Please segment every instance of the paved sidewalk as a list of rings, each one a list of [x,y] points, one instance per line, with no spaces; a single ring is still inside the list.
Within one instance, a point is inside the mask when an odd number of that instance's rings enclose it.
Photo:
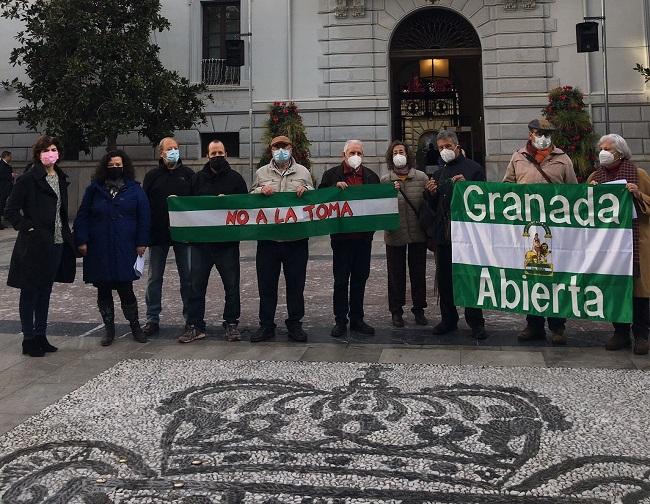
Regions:
[[[20,327],[18,317],[18,290],[6,287],[0,291],[0,433],[8,430],[123,359],[159,359],[272,360],[350,362],[423,363],[447,365],[611,368],[650,370],[650,358],[633,356],[631,351],[606,352],[602,346],[609,333],[609,325],[574,321],[568,323],[569,345],[565,348],[552,347],[548,344],[518,345],[516,337],[524,322],[521,316],[492,312],[485,314],[491,338],[482,342],[473,341],[464,323],[460,324],[458,332],[443,338],[433,338],[430,325],[424,328],[415,326],[407,307],[407,326],[403,329],[392,328],[387,307],[385,260],[382,237],[378,232],[373,248],[372,273],[368,284],[366,320],[377,328],[377,337],[366,339],[337,340],[328,336],[332,323],[331,304],[331,252],[328,238],[311,239],[305,324],[311,340],[306,345],[289,342],[281,324],[285,316],[284,291],[282,286],[276,321],[280,327],[275,341],[258,344],[224,342],[219,324],[223,302],[223,292],[215,270],[210,283],[207,314],[209,338],[187,345],[179,345],[175,339],[181,330],[183,323],[178,293],[178,280],[172,256],[169,261],[164,291],[161,335],[145,345],[130,340],[126,322],[118,315],[118,338],[112,347],[103,348],[98,345],[103,326],[96,308],[96,290],[82,282],[80,267],[77,281],[71,285],[56,285],[53,293],[49,332],[51,341],[60,348],[58,353],[37,359],[22,356],[20,352]],[[258,306],[253,243],[242,243],[242,328],[245,340],[256,327]],[[0,284],[5,285],[15,231],[0,231]],[[438,320],[438,311],[433,294],[434,261],[430,255],[428,277],[430,281],[428,317],[433,324]],[[136,292],[143,315],[145,280],[136,282]]]

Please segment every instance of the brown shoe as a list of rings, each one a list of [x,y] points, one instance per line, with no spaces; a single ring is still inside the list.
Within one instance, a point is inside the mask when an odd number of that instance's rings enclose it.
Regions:
[[[187,326],[183,334],[178,338],[178,343],[189,343],[197,340],[204,339],[206,335],[205,331],[198,328],[194,326]]]
[[[606,344],[606,350],[613,351],[621,350],[621,349],[629,347],[631,345],[629,333],[614,332],[614,333],[609,339]]]
[[[566,329],[562,328],[552,332],[551,341],[553,345],[566,345],[567,341],[567,338],[565,334],[565,330]]]
[[[639,337],[635,337],[633,352],[636,355],[647,355],[649,352],[649,343],[648,338]]]
[[[519,335],[518,340],[523,342],[537,340],[546,340],[546,334],[544,329],[538,329],[528,325]]]
[[[238,329],[237,324],[230,324],[226,322],[223,322],[223,326],[225,331],[225,340],[231,342],[241,341],[241,334]]]
[[[159,324],[155,322],[148,321],[142,329],[142,331],[146,337],[150,337],[159,332]]]

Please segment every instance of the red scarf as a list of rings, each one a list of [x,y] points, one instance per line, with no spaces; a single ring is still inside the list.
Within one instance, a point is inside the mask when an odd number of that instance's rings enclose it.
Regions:
[[[617,164],[606,167],[602,166],[595,171],[592,179],[598,183],[603,183],[625,179],[628,183],[632,183],[638,185],[639,181],[637,166],[629,160],[623,159]],[[633,219],[633,266],[634,276],[638,277],[640,273],[639,234],[639,224],[638,219]]]
[[[537,149],[529,140],[526,146],[526,151],[532,156],[533,156],[537,163],[540,164],[552,153],[553,149],[552,145],[545,149]]]

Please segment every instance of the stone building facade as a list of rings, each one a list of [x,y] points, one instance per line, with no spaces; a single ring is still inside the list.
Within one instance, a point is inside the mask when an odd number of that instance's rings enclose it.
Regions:
[[[360,138],[365,143],[368,162],[381,170],[384,152],[391,139],[404,137],[418,153],[421,163],[426,164],[426,149],[435,132],[443,126],[458,130],[465,150],[486,165],[491,180],[500,177],[512,152],[521,145],[527,133],[526,125],[547,103],[547,91],[559,85],[573,85],[584,91],[598,133],[604,133],[602,53],[577,54],[575,24],[590,16],[601,15],[599,0],[186,0],[163,0],[163,13],[173,23],[170,31],[155,35],[164,64],[195,81],[205,81],[216,99],[205,106],[209,121],[189,131],[178,132],[185,159],[199,165],[205,144],[213,137],[226,137],[233,162],[249,176],[248,77],[252,60],[254,128],[252,132],[255,160],[262,154],[262,127],[269,104],[277,100],[294,100],[300,107],[312,146],[315,176],[338,159],[344,142],[350,138]],[[611,131],[625,135],[638,162],[650,165],[649,96],[643,78],[632,69],[637,62],[648,64],[650,0],[606,0],[609,70]],[[25,159],[35,136],[16,123],[17,97],[10,92],[0,90],[0,148],[10,148],[19,160]],[[241,69],[223,66],[225,42],[248,32],[248,9],[252,9],[252,50]],[[154,158],[152,147],[135,133],[118,138],[118,142],[142,164]],[[6,63],[17,26],[0,32],[0,74],[11,78],[21,72]],[[88,155],[80,154],[79,166],[86,166],[102,152],[101,146]]]

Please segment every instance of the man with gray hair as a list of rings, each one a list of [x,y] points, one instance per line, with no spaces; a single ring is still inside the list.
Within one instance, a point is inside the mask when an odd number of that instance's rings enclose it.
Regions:
[[[362,232],[360,233],[341,233],[331,235],[331,245],[333,252],[333,271],[334,279],[333,300],[335,324],[330,334],[334,337],[343,337],[346,333],[349,318],[351,330],[366,335],[374,335],[375,329],[365,322],[363,306],[366,282],[369,277],[373,232]],[[341,164],[329,169],[323,174],[319,188],[334,187],[344,190],[353,185],[372,184],[380,183],[379,177],[371,170],[363,165],[363,143],[358,140],[347,140],[342,155],[343,159]]]
[[[459,181],[486,181],[485,169],[481,165],[465,157],[456,135],[453,131],[441,130],[436,139],[441,161],[445,164],[437,171],[425,186],[425,196],[436,218],[432,229],[433,239],[436,244],[436,279],[440,302],[441,320],[433,329],[433,335],[443,335],[456,330],[459,317],[454,300],[453,287],[450,208],[453,190],[453,184]],[[485,339],[487,334],[484,328],[485,323],[481,309],[465,307],[465,320],[470,327],[474,338]]]
[[[143,332],[149,337],[159,332],[159,319],[162,308],[162,290],[166,261],[171,246],[173,249],[180,279],[180,292],[183,305],[183,315],[186,321],[189,296],[191,291],[190,262],[190,249],[188,244],[173,242],[171,238],[169,216],[166,199],[170,196],[187,196],[191,194],[191,182],[194,172],[182,163],[178,144],[173,137],[162,138],[158,146],[158,167],[148,172],[143,180],[143,188],[149,200],[151,211],[150,251],[147,288],[146,292],[147,320]],[[186,332],[191,329],[186,325]]]

